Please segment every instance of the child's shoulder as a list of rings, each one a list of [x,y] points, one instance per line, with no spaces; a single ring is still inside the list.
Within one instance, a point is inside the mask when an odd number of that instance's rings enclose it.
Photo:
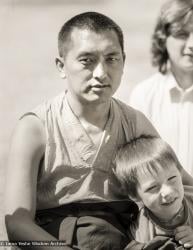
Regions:
[[[193,186],[184,185],[184,196],[186,200],[186,203],[187,201],[189,208],[191,206],[193,210]]]
[[[186,203],[188,214],[188,219],[187,223],[193,228],[193,188],[192,186],[188,186],[184,185],[184,196]]]
[[[185,185],[184,186],[184,195],[185,197],[193,200],[193,186]]]
[[[137,217],[136,221],[131,224],[130,229],[131,234],[134,239],[143,243],[144,241],[144,243],[149,241],[151,236],[152,226],[153,226],[146,210],[145,207],[141,207],[139,211],[138,217]]]

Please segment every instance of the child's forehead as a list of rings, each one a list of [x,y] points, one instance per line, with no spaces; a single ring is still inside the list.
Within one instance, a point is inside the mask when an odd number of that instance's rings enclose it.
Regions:
[[[164,181],[165,182],[171,174],[171,172],[169,168],[165,168],[165,169],[161,166],[156,166],[152,167],[143,167],[139,170],[137,171],[137,175],[138,183],[139,187],[143,187],[143,188],[150,185],[155,183],[159,183]]]
[[[175,169],[177,170],[176,164],[174,163],[167,163],[167,164],[164,162],[156,162],[149,164],[145,164],[141,166],[141,167],[137,169],[137,174],[138,178],[143,179],[144,176],[152,178],[159,178],[160,174],[164,173],[165,175],[169,175],[171,173],[175,171]]]

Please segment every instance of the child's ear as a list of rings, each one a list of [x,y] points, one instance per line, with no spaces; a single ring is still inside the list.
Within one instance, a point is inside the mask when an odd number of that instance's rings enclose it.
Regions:
[[[63,58],[57,57],[55,60],[56,66],[60,74],[60,77],[64,79],[66,78],[64,67],[64,62]]]
[[[130,199],[137,203],[141,202],[140,201],[139,197],[138,196],[134,197],[133,196],[129,196]]]

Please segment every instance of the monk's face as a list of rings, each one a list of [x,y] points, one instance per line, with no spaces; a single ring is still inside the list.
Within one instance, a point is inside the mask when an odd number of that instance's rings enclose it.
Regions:
[[[68,51],[63,61],[63,70],[67,79],[68,95],[82,103],[88,104],[91,103],[102,103],[108,101],[119,87],[123,73],[124,57],[117,35],[113,30],[109,30],[97,33],[86,29],[81,29],[75,28],[72,32]]]

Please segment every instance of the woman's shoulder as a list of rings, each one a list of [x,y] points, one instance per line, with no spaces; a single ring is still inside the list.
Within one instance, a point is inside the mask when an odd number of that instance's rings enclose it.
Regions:
[[[157,89],[160,85],[160,84],[162,85],[166,78],[166,75],[164,75],[158,72],[159,73],[156,73],[149,77],[149,78],[138,83],[136,87],[135,87],[133,91],[134,93],[143,92],[143,93],[145,92],[143,91],[148,92],[153,89]]]

